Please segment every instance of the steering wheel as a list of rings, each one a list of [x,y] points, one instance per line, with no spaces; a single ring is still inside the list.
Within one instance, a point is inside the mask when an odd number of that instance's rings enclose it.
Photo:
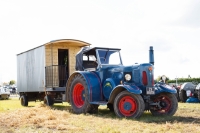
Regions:
[[[98,65],[98,61],[96,60],[94,62],[93,60],[93,64],[95,65],[96,68]]]

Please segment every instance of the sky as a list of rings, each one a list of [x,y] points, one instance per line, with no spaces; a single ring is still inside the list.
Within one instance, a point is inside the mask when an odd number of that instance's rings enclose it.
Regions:
[[[200,76],[199,70],[200,62],[199,56],[200,46],[200,0],[113,0],[30,0],[1,0],[0,3],[0,73],[0,82],[8,82],[11,80],[17,80],[17,54],[44,44],[50,41],[60,39],[75,39],[84,41],[92,44],[92,47],[108,47],[121,48],[121,54],[124,65],[132,65],[136,63],[149,63],[149,47],[153,45],[154,53],[154,59],[155,63],[154,68],[154,78],[165,74],[169,79],[182,78],[187,78],[189,74],[193,78],[199,78]]]

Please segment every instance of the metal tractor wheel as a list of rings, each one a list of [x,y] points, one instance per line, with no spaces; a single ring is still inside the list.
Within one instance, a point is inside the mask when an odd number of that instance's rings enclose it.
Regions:
[[[49,105],[47,106],[52,106],[54,103],[53,99],[48,95],[47,94],[44,98],[44,104]]]
[[[182,89],[182,90],[179,91],[179,93],[180,101],[185,102],[186,102],[187,98],[186,91]]]
[[[174,94],[168,93],[160,93],[160,94],[153,96],[152,99],[155,103],[158,103],[158,105],[154,105],[150,110],[153,116],[162,116],[164,115],[173,116],[177,110],[178,106],[178,102],[176,96]]]
[[[77,75],[72,80],[72,81],[70,89],[70,103],[72,107],[73,112],[77,114],[84,113],[96,113],[98,110],[98,105],[93,105],[89,103],[89,92],[86,81],[85,80],[83,76],[79,74]]]
[[[23,95],[20,97],[20,101],[22,106],[28,106],[28,97],[24,95]]]
[[[133,94],[127,91],[123,91],[121,92],[120,92],[117,96],[114,101],[114,110],[115,114],[119,117],[133,118],[137,118],[141,116],[144,111],[145,107],[144,101],[143,100],[141,96],[142,95],[139,95]]]

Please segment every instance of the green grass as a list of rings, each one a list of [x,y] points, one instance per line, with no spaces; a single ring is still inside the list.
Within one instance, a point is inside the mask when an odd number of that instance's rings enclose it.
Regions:
[[[19,97],[12,97],[7,100],[0,100],[0,113],[3,112],[9,111],[10,109],[10,111],[22,108],[25,108],[34,107],[44,102],[42,101],[32,101],[28,102],[28,106],[26,107],[22,106],[20,102]],[[69,106],[69,104],[65,102],[61,103],[58,103],[54,104],[53,108],[55,108],[59,110],[61,110]]]
[[[20,101],[17,97],[15,98],[10,98],[7,100],[0,100],[0,112],[6,112],[4,111],[14,110],[20,108],[24,108],[20,105]]]
[[[200,104],[186,103],[180,103],[177,111],[175,115],[170,117],[169,116],[161,117],[156,117],[152,116],[150,112],[146,111],[144,113],[139,119],[134,119],[118,118],[114,113],[109,111],[105,106],[100,106],[98,114],[82,114],[78,115],[71,113],[70,105],[67,102],[56,104],[50,108],[48,107],[41,106],[41,102],[29,102],[29,107],[22,107],[20,104],[20,100],[16,98],[13,98],[8,100],[0,100],[0,123],[4,123],[0,128],[1,132],[63,132],[67,132],[102,133],[121,133],[119,132],[126,133],[133,132],[140,133],[138,132],[157,133],[167,133],[165,132],[174,133],[189,133],[187,132],[195,133],[199,133],[200,129]]]
[[[21,105],[19,98],[20,97],[11,97],[13,98],[9,98],[8,100],[0,100],[0,112],[2,112],[14,110],[21,108],[25,108],[22,106]],[[29,106],[27,107],[32,107],[40,103],[41,102],[29,102]]]

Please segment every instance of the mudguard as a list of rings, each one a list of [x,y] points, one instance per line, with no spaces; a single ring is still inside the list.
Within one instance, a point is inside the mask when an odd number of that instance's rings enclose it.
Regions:
[[[130,92],[131,93],[137,94],[141,94],[142,92],[142,90],[138,87],[135,85],[119,85],[115,87],[110,94],[110,96],[108,102],[109,103],[113,103],[116,96],[122,91],[126,90]]]
[[[91,101],[89,102],[98,101],[104,100],[103,99],[102,88],[101,84],[101,80],[98,75],[97,73],[90,71],[79,71],[78,73],[82,75],[86,81],[87,83],[89,94],[89,98],[87,98]]]
[[[189,90],[192,92],[194,92],[194,91],[196,87],[193,83],[189,82],[185,82],[187,83],[183,83],[180,88],[181,91],[182,89],[186,91]]]
[[[119,87],[123,87],[124,88],[131,93],[137,94],[141,94],[142,92],[142,90],[135,85],[120,85],[115,88]]]
[[[110,95],[110,96],[116,92],[118,92],[120,90],[121,91],[122,90],[126,90],[130,92],[131,93],[137,94],[141,94],[142,92],[142,90],[136,86],[134,85],[119,85],[115,87],[112,91]]]
[[[177,93],[177,90],[174,88],[166,84],[159,82],[158,83],[154,85],[155,89],[155,94],[158,94],[162,92],[176,93]]]

